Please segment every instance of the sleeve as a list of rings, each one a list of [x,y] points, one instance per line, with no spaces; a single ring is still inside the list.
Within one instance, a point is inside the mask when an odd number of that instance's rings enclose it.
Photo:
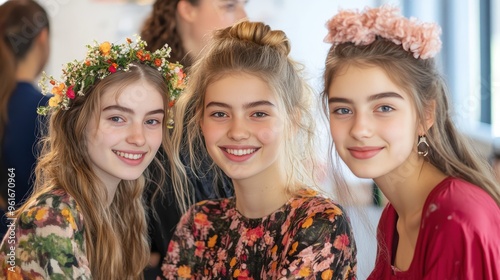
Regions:
[[[441,223],[433,229],[434,238],[429,242],[424,242],[427,251],[424,272],[424,279],[500,279],[500,266],[498,260],[500,256],[500,242],[498,242],[498,233],[486,233],[470,227],[469,223],[453,219]]]
[[[286,254],[288,259],[285,263],[290,264],[286,270],[288,274],[286,279],[356,279],[356,247],[350,223],[347,217],[340,208],[335,208],[320,212],[308,217],[303,224],[291,242],[291,248]]]
[[[194,260],[196,252],[196,248],[193,234],[194,220],[194,209],[192,206],[181,218],[173,235],[169,243],[166,255],[161,269],[165,279],[191,279],[192,271],[194,272]]]
[[[2,265],[0,276],[10,279],[92,279],[85,250],[83,230],[81,230],[82,222],[76,210],[72,210],[69,205],[61,203],[57,209],[44,205],[31,208],[20,215],[15,223],[11,224],[8,232],[5,236],[0,247],[0,261]]]

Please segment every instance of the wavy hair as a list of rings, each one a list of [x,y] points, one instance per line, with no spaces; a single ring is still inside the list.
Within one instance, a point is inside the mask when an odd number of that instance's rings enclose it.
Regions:
[[[148,43],[147,49],[150,51],[155,51],[163,46],[167,43],[172,48],[171,57],[172,61],[178,61],[186,68],[190,66],[192,62],[185,49],[177,26],[177,5],[180,0],[156,0],[152,7],[152,11],[150,15],[143,24],[140,37]],[[184,1],[189,1],[193,6],[197,6],[200,0],[181,0]]]
[[[409,52],[404,50],[401,46],[382,38],[378,38],[373,43],[363,46],[357,46],[352,43],[343,43],[330,49],[326,60],[326,66],[323,79],[325,88],[322,94],[323,108],[328,116],[328,96],[329,86],[338,73],[350,65],[364,65],[381,67],[387,74],[392,81],[408,93],[411,97],[416,110],[418,123],[427,131],[426,135],[431,149],[426,157],[429,162],[445,174],[463,179],[480,187],[490,194],[493,199],[500,205],[500,186],[496,183],[490,166],[485,159],[483,160],[468,139],[458,131],[451,118],[450,105],[448,99],[448,90],[443,78],[437,69],[434,58],[422,59],[417,59]],[[425,121],[428,108],[432,108],[435,103],[435,122],[430,128],[426,126]]]
[[[36,38],[44,28],[49,29],[49,19],[46,10],[36,2],[31,0],[18,0],[14,1],[8,1],[0,6],[0,76],[3,80],[0,84],[0,143],[1,144],[4,134],[5,127],[8,121],[8,103],[12,95],[16,85],[16,73],[17,65],[27,54]]]
[[[93,171],[85,139],[87,138],[86,128],[91,121],[98,122],[99,117],[101,96],[109,89],[118,85],[118,95],[127,85],[140,80],[148,81],[159,93],[168,93],[168,88],[160,72],[151,67],[136,63],[127,71],[117,72],[98,82],[86,92],[84,96],[77,96],[69,110],[56,110],[50,116],[48,135],[44,138],[42,152],[36,167],[36,180],[33,194],[18,212],[20,213],[35,202],[39,196],[56,188],[62,188],[76,200],[84,219],[86,248],[92,274],[95,279],[143,279],[142,273],[149,260],[149,250],[145,204],[143,200],[143,193],[148,173],[137,179],[128,181],[122,180],[119,184],[110,206],[105,187]],[[163,134],[162,146],[170,146],[168,134],[165,127]],[[162,171],[163,166],[156,157],[153,162]],[[164,107],[168,108],[168,96],[163,96]],[[164,181],[162,176],[159,181]]]
[[[204,176],[197,173],[197,166],[202,160],[207,160],[216,173],[214,185],[220,183],[223,177],[222,171],[213,161],[210,157],[205,157],[208,153],[201,133],[200,122],[204,113],[205,91],[210,84],[230,74],[243,73],[258,77],[267,83],[279,102],[279,106],[285,117],[285,135],[283,145],[283,161],[286,165],[287,179],[287,192],[294,194],[301,185],[314,185],[314,177],[311,170],[315,163],[313,154],[314,125],[309,109],[312,97],[312,92],[301,76],[301,66],[289,57],[290,49],[290,43],[284,32],[277,30],[272,30],[268,25],[258,22],[242,21],[232,26],[216,31],[206,53],[193,64],[185,93],[180,98],[175,106],[176,122],[172,137],[174,150],[173,155],[179,155],[181,150],[187,150],[191,156],[188,166],[193,172],[195,176]],[[178,157],[173,159],[174,167],[177,173],[185,174],[184,168],[181,161]]]

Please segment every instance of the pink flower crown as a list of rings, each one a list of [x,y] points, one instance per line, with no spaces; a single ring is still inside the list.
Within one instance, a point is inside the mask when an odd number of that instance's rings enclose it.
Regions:
[[[439,37],[441,33],[441,29],[436,23],[423,23],[419,22],[414,18],[409,19],[402,16],[398,8],[384,5],[378,8],[365,8],[363,12],[348,10],[341,10],[326,23],[329,32],[324,40],[327,43],[331,43],[335,46],[342,43],[351,42],[357,45],[366,45],[370,44],[376,40],[377,36],[387,39],[398,45],[401,45],[407,51],[412,52],[414,57],[424,59],[432,58],[440,51],[442,43]]]
[[[171,49],[166,45],[152,53],[146,50],[146,42],[137,37],[134,44],[131,39],[127,38],[126,43],[120,44],[112,44],[108,42],[104,42],[99,45],[96,41],[93,46],[87,45],[87,55],[84,60],[69,62],[63,70],[62,81],[58,82],[52,77],[43,72],[39,85],[43,94],[52,94],[48,106],[37,107],[37,113],[43,115],[55,110],[66,110],[70,109],[72,101],[77,96],[84,96],[87,89],[98,81],[103,79],[119,70],[128,71],[131,63],[141,63],[153,67],[162,73],[169,90],[170,99],[169,106],[172,107],[185,86],[185,75],[181,65],[177,63],[172,63],[167,60],[170,56]],[[169,127],[173,125],[173,119],[170,115],[168,122]],[[47,80],[49,80],[52,87],[50,91],[47,87]]]

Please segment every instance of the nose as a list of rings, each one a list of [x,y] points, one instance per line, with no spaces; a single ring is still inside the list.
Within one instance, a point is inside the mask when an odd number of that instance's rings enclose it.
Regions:
[[[248,138],[250,134],[244,120],[238,118],[234,118],[229,125],[227,136],[231,139],[236,141],[240,141],[244,140]]]
[[[134,123],[129,126],[128,130],[128,134],[126,139],[127,143],[132,144],[138,146],[143,146],[146,142],[144,130],[144,126],[140,123]]]
[[[370,120],[370,117],[365,115],[359,114],[355,114],[350,132],[351,136],[356,139],[360,139],[367,138],[371,137],[373,132],[373,124]]]

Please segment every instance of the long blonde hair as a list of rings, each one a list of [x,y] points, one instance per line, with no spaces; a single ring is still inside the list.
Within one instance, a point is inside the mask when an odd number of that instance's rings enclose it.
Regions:
[[[207,161],[216,172],[215,185],[222,180],[222,170],[214,164],[213,160],[206,156],[207,152],[201,132],[200,124],[204,111],[205,93],[208,85],[232,73],[245,73],[258,77],[267,83],[279,101],[286,114],[285,125],[286,136],[284,142],[285,162],[287,167],[288,193],[295,193],[298,183],[312,185],[314,175],[310,171],[314,166],[314,154],[312,149],[314,134],[314,127],[309,107],[312,96],[311,91],[301,76],[300,66],[288,56],[290,52],[290,44],[284,32],[277,30],[272,30],[269,26],[259,22],[242,21],[230,27],[216,31],[209,46],[203,57],[196,61],[191,68],[186,90],[175,105],[175,117],[176,123],[173,134],[174,155],[179,155],[181,150],[188,150],[191,156],[187,165],[192,170],[195,176],[204,176],[197,173],[197,166],[202,161]],[[178,157],[172,160],[176,173],[185,174],[184,166]],[[175,184],[182,184],[181,180]]]
[[[352,43],[343,43],[330,49],[326,61],[326,68],[324,74],[324,82],[325,88],[322,93],[323,107],[328,116],[328,88],[339,71],[352,64],[376,66],[381,67],[393,81],[404,90],[409,93],[416,109],[419,124],[427,130],[426,136],[431,147],[426,159],[446,175],[461,178],[478,186],[487,191],[500,206],[500,186],[495,180],[490,166],[473,147],[469,140],[457,130],[451,118],[450,107],[448,99],[448,91],[444,80],[437,69],[434,58],[424,59],[415,59],[411,53],[404,50],[401,45],[397,45],[390,41],[382,38],[377,38],[373,43],[363,46],[357,46]],[[435,104],[435,121],[431,128],[426,127],[425,117],[434,102]]]
[[[75,199],[83,216],[85,229],[86,250],[93,278],[98,279],[143,279],[142,273],[149,260],[149,248],[147,236],[147,225],[143,193],[146,177],[142,176],[136,180],[120,182],[110,207],[108,203],[106,189],[92,169],[86,142],[86,128],[90,121],[98,121],[101,97],[106,90],[117,85],[122,89],[129,84],[139,80],[146,80],[161,93],[169,93],[162,74],[151,67],[137,64],[128,71],[120,71],[108,76],[89,89],[84,96],[77,96],[69,110],[59,110],[51,113],[48,134],[43,140],[43,149],[35,170],[36,178],[33,194],[19,210],[18,214],[34,204],[40,195],[60,187]],[[165,127],[163,135],[163,145],[170,146],[169,137]],[[168,108],[168,96],[164,96],[164,108]],[[154,163],[162,170],[162,166],[155,157]]]

